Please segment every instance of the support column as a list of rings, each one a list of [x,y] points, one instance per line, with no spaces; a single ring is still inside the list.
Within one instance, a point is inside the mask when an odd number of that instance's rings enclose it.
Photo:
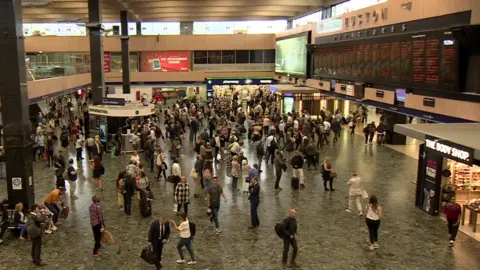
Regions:
[[[136,22],[136,31],[137,35],[142,35],[142,31],[141,22]]]
[[[22,202],[27,209],[35,203],[35,198],[33,182],[33,170],[32,166],[33,156],[32,142],[30,138],[31,125],[29,119],[29,105],[26,72],[24,42],[22,22],[22,14],[21,1],[8,0],[10,1],[0,1],[0,24],[2,27],[0,38],[0,58],[3,62],[0,66],[0,95],[2,107],[2,113],[4,129],[4,142],[8,199],[11,208],[18,202]]]
[[[128,15],[127,11],[120,11],[121,32],[122,66],[122,78],[123,90],[123,94],[130,94],[130,70],[129,63],[130,65],[129,46],[128,21]]]
[[[86,27],[89,29],[90,43],[91,69],[92,93],[93,104],[97,105],[101,104],[101,101],[104,96],[105,85],[104,76],[104,62],[103,39],[103,31],[100,8],[100,0],[88,0],[88,6],[89,22]]]

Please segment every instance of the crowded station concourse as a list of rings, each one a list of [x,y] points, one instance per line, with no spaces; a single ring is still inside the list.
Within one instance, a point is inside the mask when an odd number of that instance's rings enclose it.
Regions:
[[[0,136],[0,269],[273,269],[480,269],[480,246],[475,215],[480,212],[478,148],[420,135],[414,124],[422,121],[428,130],[435,122],[479,121],[476,96],[463,96],[467,90],[454,92],[451,70],[469,61],[452,61],[451,56],[466,57],[474,46],[452,46],[470,39],[479,29],[466,27],[467,38],[453,37],[451,26],[480,23],[480,10],[473,0],[458,1],[412,0],[318,1],[306,0],[284,1],[130,1],[106,4],[99,0],[73,1],[1,1],[0,16],[5,19],[4,35],[0,36],[0,56],[4,61],[0,67],[1,127]],[[429,65],[427,76],[416,73],[425,66],[404,57],[432,57],[425,64],[442,53],[442,77],[430,74],[438,69]],[[403,61],[382,59],[382,71],[369,72],[372,48],[382,48],[382,55],[400,53]],[[360,51],[357,64],[342,66],[327,54]],[[54,34],[36,22],[62,24],[61,20],[78,22],[67,29],[59,26]],[[411,131],[428,146],[416,141],[414,154],[405,154]],[[464,76],[463,87],[472,87],[471,71]],[[455,110],[441,113],[455,107],[467,108],[468,117]],[[403,41],[376,44],[386,36]],[[433,35],[416,33],[437,27],[441,28]],[[66,33],[78,31],[83,37],[71,38]],[[398,62],[404,68],[386,72]],[[346,35],[357,30],[366,35]],[[404,136],[392,131],[400,126]],[[446,88],[450,93],[435,96]],[[228,17],[242,20],[223,22]],[[262,21],[246,20],[258,16]]]

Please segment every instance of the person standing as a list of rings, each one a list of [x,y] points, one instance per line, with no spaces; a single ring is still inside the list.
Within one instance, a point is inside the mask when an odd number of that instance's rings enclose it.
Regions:
[[[127,216],[131,216],[132,197],[135,193],[137,189],[136,184],[136,175],[135,173],[131,171],[127,171],[126,176],[123,192],[124,198],[124,209],[125,213]]]
[[[274,133],[271,133],[267,138],[265,142],[265,144],[267,147],[267,154],[266,163],[268,166],[268,162],[270,158],[272,164],[274,164],[275,160],[275,154],[278,147],[277,139],[275,138]]]
[[[176,261],[179,264],[181,264],[186,263],[185,262],[182,250],[183,246],[185,246],[191,257],[191,261],[188,262],[188,265],[195,265],[196,263],[194,252],[191,241],[192,237],[190,229],[190,224],[186,214],[184,213],[179,213],[180,219],[181,217],[181,222],[179,226],[172,220],[170,221],[174,228],[180,232],[180,240],[178,244],[177,245],[177,249],[180,256],[180,259]]]
[[[276,152],[278,152],[275,158],[275,169],[276,179],[274,189],[276,191],[281,191],[283,190],[279,185],[282,175],[282,171],[286,170],[286,165],[283,156],[283,152],[279,151]]]
[[[189,202],[190,194],[189,186],[187,182],[186,177],[181,177],[180,183],[176,186],[174,197],[177,205],[177,213],[180,212],[181,207],[183,206],[185,215],[188,215],[188,206]]]
[[[299,268],[295,261],[297,256],[298,250],[297,240],[296,238],[297,234],[297,230],[296,209],[291,209],[288,211],[289,215],[283,222],[283,227],[284,231],[283,236],[284,236],[283,241],[284,246],[283,247],[282,265],[285,269],[287,267],[287,263],[290,244],[292,246],[293,250],[292,256],[290,262],[290,266],[288,267],[295,268]]]
[[[76,157],[77,161],[79,161],[83,160],[82,154],[84,141],[79,137],[81,136],[77,136],[76,142],[75,143],[76,153]]]
[[[378,203],[377,197],[374,195],[370,196],[369,203],[366,207],[365,211],[366,215],[366,223],[368,228],[370,241],[369,250],[379,249],[378,238],[378,231],[380,224],[380,220],[383,215],[383,209]]]
[[[74,161],[73,159],[69,159],[69,164],[67,170],[67,178],[69,182],[70,188],[70,198],[74,200],[79,198],[75,195],[76,188],[76,184],[78,177],[79,170],[75,169],[73,165],[74,165]]]
[[[101,242],[100,244],[102,233],[102,227],[104,230],[105,226],[102,211],[99,198],[97,196],[93,196],[92,199],[92,203],[89,208],[90,220],[94,237],[95,243],[92,254],[95,258],[101,254],[97,251],[101,248]]]
[[[327,156],[324,160],[324,161],[322,164],[322,176],[324,183],[324,187],[325,191],[333,191],[336,189],[333,189],[333,179],[332,174],[333,170],[329,159]],[[329,182],[330,188],[329,190],[327,187],[327,182]]]
[[[163,219],[158,219],[151,223],[148,235],[148,241],[152,248],[152,249],[156,256],[156,261],[155,265],[157,270],[161,269],[162,267],[161,263],[163,246],[168,243],[170,235],[170,225],[168,221]]]
[[[248,229],[256,229],[260,224],[260,223],[257,210],[260,202],[260,196],[259,198],[260,192],[260,187],[258,183],[258,179],[256,177],[252,178],[250,182],[249,193],[250,193],[249,197],[251,208],[251,225]]]
[[[450,235],[449,242],[449,247],[453,247],[459,227],[461,214],[462,210],[461,211],[461,206],[457,203],[456,203],[454,198],[452,198],[447,204],[444,208],[444,212],[446,215],[447,220],[448,224],[448,230]]]
[[[222,188],[219,183],[218,178],[217,176],[213,177],[213,184],[209,187],[207,195],[207,200],[210,208],[212,212],[212,216],[210,218],[210,222],[214,221],[215,225],[215,230],[218,235],[222,232],[219,228],[218,216],[218,212],[220,207],[220,197],[223,197],[225,203],[227,203],[227,199],[225,194]]]
[[[46,216],[44,211],[39,210],[38,205],[35,204],[30,207],[31,212],[30,212],[26,227],[28,235],[32,242],[31,254],[32,258],[34,264],[38,266],[43,266],[47,265],[41,260],[41,249],[43,236],[44,234],[43,225],[47,220]]]
[[[291,164],[293,168],[293,174],[294,176],[299,178],[300,185],[302,185],[302,187],[305,185],[304,180],[303,166],[304,160],[303,156],[300,151],[296,150],[294,151],[294,155],[291,160]]]
[[[238,156],[233,156],[232,159],[232,167],[231,171],[232,181],[232,189],[233,191],[237,191],[239,190],[237,186],[239,177],[240,177],[241,173],[241,165],[240,165]]]
[[[257,163],[259,166],[259,172],[261,172],[261,167],[263,159],[265,153],[265,149],[264,144],[262,140],[259,140],[257,144],[256,149],[257,161],[258,159]]]
[[[353,203],[355,200],[357,208],[359,214],[357,215],[361,216],[363,215],[362,208],[362,202],[361,204],[363,190],[363,186],[361,178],[358,176],[356,172],[352,172],[352,175],[350,179],[347,183],[348,186],[349,184],[349,197],[348,208],[345,210],[348,212],[352,212]]]
[[[92,177],[95,181],[97,186],[100,190],[103,190],[103,184],[102,186],[101,176],[105,173],[105,169],[102,163],[101,164],[101,160],[98,156],[94,156],[92,164],[93,173]]]

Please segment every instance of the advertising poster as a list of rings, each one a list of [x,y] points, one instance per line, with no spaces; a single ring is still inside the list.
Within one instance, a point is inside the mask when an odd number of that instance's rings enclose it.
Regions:
[[[284,114],[285,114],[289,113],[293,111],[294,103],[294,97],[284,97]]]
[[[109,52],[104,52],[104,72],[111,72],[111,53]]]
[[[307,70],[307,51],[306,46],[308,43],[308,35],[302,35],[304,36],[295,37],[276,41],[276,50],[275,73],[285,73],[295,75],[306,75]]]
[[[432,215],[438,215],[439,209],[439,202],[441,182],[441,174],[443,158],[442,156],[435,153],[427,150],[425,159],[425,167],[423,183],[421,193],[422,197],[422,203],[421,208]]]
[[[140,68],[141,72],[186,72],[190,71],[190,51],[150,51],[148,52],[141,52],[141,64]]]

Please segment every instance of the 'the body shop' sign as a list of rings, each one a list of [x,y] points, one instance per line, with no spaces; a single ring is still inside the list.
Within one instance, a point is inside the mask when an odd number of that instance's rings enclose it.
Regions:
[[[467,147],[431,136],[426,136],[425,145],[427,148],[440,153],[444,156],[453,160],[461,162],[468,165],[472,165],[473,163],[474,149]]]

